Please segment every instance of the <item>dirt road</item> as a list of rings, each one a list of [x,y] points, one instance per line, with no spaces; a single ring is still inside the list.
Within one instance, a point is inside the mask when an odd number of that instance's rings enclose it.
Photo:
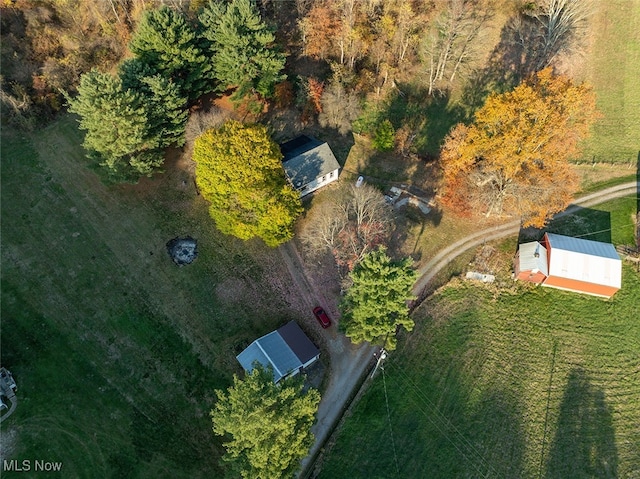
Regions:
[[[302,461],[302,471],[306,470],[318,452],[324,445],[333,426],[340,419],[355,388],[378,348],[366,345],[355,348],[343,334],[336,334],[335,328],[326,345],[330,355],[331,369],[329,384],[322,398],[317,415],[317,423],[311,428],[316,438],[309,455]],[[464,252],[485,242],[519,234],[520,220],[515,220],[508,223],[483,230],[461,239],[443,250],[418,269],[419,277],[412,291],[421,300],[427,285],[447,264]],[[312,278],[307,273],[293,242],[280,246],[280,251],[292,277],[298,288],[301,295],[310,308],[317,304],[327,305],[329,299],[324,297],[322,291],[315,286]],[[640,184],[634,181],[615,186],[580,198],[559,216],[570,214],[579,208],[593,206],[615,198],[637,193],[640,189]]]
[[[516,220],[508,223],[483,230],[468,236],[454,243],[437,254],[428,262],[418,269],[418,279],[413,289],[413,294],[421,299],[428,283],[450,262],[465,251],[489,241],[500,239],[510,236],[517,235],[520,229],[520,221]],[[609,200],[636,193],[640,190],[640,184],[634,181],[608,188],[580,198],[571,205],[564,211],[555,216],[559,217],[570,214],[582,207],[594,206]],[[418,306],[414,303],[413,307]]]
[[[330,370],[329,383],[322,396],[317,415],[317,421],[311,429],[316,439],[308,457],[303,460],[302,465],[304,469],[324,444],[335,423],[339,420],[348,400],[358,383],[358,379],[363,375],[377,348],[366,344],[355,346],[342,334],[338,333],[336,324],[326,330],[322,330],[318,324],[310,323],[313,327],[319,329],[323,340],[322,344],[329,354]],[[291,241],[279,247],[280,252],[300,295],[301,300],[310,313],[315,306],[320,305],[329,312],[335,323],[337,317],[336,298],[327,297],[323,289],[317,286],[312,275],[308,273],[294,243]]]

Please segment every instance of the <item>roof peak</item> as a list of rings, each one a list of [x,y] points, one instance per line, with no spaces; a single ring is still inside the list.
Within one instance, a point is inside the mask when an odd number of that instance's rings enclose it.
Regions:
[[[613,244],[598,241],[579,238],[552,233],[544,233],[548,240],[549,244],[552,248],[577,253],[619,260],[620,259]]]

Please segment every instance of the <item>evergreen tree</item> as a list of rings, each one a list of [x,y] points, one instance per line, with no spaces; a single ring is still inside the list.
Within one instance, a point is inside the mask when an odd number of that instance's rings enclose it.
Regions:
[[[184,15],[165,6],[145,12],[133,36],[129,46],[131,51],[141,60],[166,78],[171,80],[180,87],[182,95],[192,100],[213,89],[211,62],[206,56],[200,40],[196,32],[188,23]]]
[[[262,20],[251,0],[232,0],[228,4],[218,0],[212,0],[199,17],[204,29],[202,34],[211,44],[211,50],[215,57],[213,66],[215,78],[219,80],[222,91],[231,86],[237,86],[236,98],[242,98],[253,89],[266,98],[273,94],[274,85],[286,77],[281,73],[285,63],[285,55],[274,48],[275,36]]]
[[[366,255],[356,266],[349,276],[352,282],[341,304],[341,308],[347,336],[356,344],[364,341],[381,343],[388,349],[395,349],[396,345],[395,331],[399,325],[411,332],[415,324],[408,314],[407,301],[413,299],[411,292],[418,273],[412,268],[412,260],[407,258],[400,262],[392,262],[390,257],[386,254],[385,248],[381,248]]]
[[[372,142],[374,147],[375,148],[380,151],[390,151],[393,149],[395,142],[395,131],[392,124],[391,124],[390,120],[386,119],[379,124],[375,131],[374,137]]]
[[[174,144],[180,146],[184,144],[184,132],[188,113],[185,108],[186,100],[181,95],[177,86],[137,59],[122,62],[119,77],[94,70],[82,76],[77,97],[69,102],[71,111],[81,116],[80,128],[87,131],[83,145],[90,155],[109,168],[112,175],[121,179],[133,179],[138,176],[152,174],[164,161],[164,148]]]
[[[295,219],[302,211],[299,195],[287,182],[281,162],[282,155],[277,144],[271,140],[264,125],[244,125],[236,121],[229,121],[219,129],[208,130],[195,140],[193,159],[196,163],[196,182],[203,197],[211,203],[210,214],[220,231],[246,240],[256,236],[262,238],[268,246],[276,246],[292,238]]]
[[[83,145],[90,156],[109,168],[114,175],[128,178],[132,174],[151,174],[154,169],[162,164],[163,156],[156,139],[148,137],[148,113],[143,99],[137,92],[123,88],[120,78],[93,70],[81,77],[76,99],[69,99],[70,111],[80,116],[80,128],[87,131]]]
[[[148,123],[147,128],[148,136],[157,140],[158,147],[163,148],[172,145],[183,146],[185,142],[185,128],[188,115],[186,108],[186,99],[182,95],[178,86],[171,81],[156,72],[148,65],[137,59],[127,59],[120,66],[120,72],[123,88],[136,92],[142,96],[147,113]]]
[[[234,376],[233,386],[228,389],[227,393],[216,389],[218,401],[211,413],[214,433],[231,439],[224,443],[227,452],[223,459],[231,463],[233,477],[254,478],[275,478],[292,477],[299,465],[299,460],[307,455],[314,439],[310,430],[320,401],[320,394],[313,389],[303,393],[303,381],[299,378],[282,379],[279,384],[274,384],[272,371],[257,367],[242,380]]]

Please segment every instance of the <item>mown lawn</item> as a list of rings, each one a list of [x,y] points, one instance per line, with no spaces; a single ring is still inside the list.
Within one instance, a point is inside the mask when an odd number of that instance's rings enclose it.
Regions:
[[[405,337],[345,423],[322,468],[321,478],[397,478],[416,477],[443,478],[478,477],[530,478],[597,478],[637,477],[640,473],[640,280],[640,275],[629,266],[624,266],[622,290],[610,301],[539,287],[515,286],[512,290],[500,292],[456,280],[431,297],[415,312],[416,329]]]
[[[544,231],[575,237],[619,245],[635,245],[634,231],[635,217],[638,211],[638,193],[610,201],[588,208],[582,208],[573,213],[556,218],[546,227]]]
[[[2,423],[2,459],[63,461],[62,477],[221,477],[221,440],[213,436],[208,413],[214,403],[214,389],[229,386],[232,374],[240,370],[234,356],[246,343],[299,315],[287,273],[277,253],[258,242],[239,242],[216,232],[186,170],[170,161],[166,173],[136,185],[104,186],[85,164],[75,119],[67,117],[31,137],[4,129],[2,136],[2,226],[1,339],[2,365],[11,370],[17,382],[19,402],[15,414]],[[165,245],[172,237],[189,234],[198,240],[199,256],[192,265],[177,268],[167,255]]]
[[[593,136],[588,142],[584,157],[587,161],[628,163],[637,164],[640,152],[640,82],[640,3],[635,0],[613,0],[605,2],[596,2],[597,9],[592,22],[592,47],[587,59],[586,79],[594,86],[597,97],[597,106],[603,116],[593,128]]]

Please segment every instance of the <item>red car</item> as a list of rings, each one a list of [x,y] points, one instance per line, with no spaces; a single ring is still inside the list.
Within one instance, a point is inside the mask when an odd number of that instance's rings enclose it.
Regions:
[[[314,314],[320,323],[323,328],[327,328],[331,326],[331,321],[330,319],[324,310],[320,307],[316,307],[313,311]]]

